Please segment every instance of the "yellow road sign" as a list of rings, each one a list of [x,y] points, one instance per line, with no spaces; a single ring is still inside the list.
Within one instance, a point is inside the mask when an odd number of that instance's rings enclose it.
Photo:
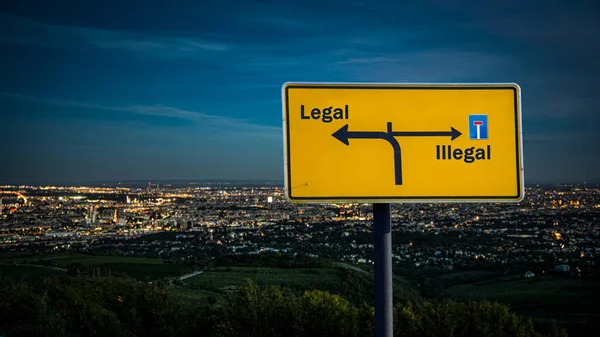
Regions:
[[[524,196],[523,178],[520,88],[515,84],[368,84],[286,83],[282,88],[286,196],[293,202],[419,202],[520,201]]]

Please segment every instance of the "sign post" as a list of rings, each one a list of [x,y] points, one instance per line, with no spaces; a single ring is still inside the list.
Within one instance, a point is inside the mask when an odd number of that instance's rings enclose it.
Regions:
[[[375,203],[373,206],[373,225],[374,247],[375,275],[374,273],[375,297],[375,337],[393,337],[393,288],[392,265],[391,208],[390,203]]]
[[[285,83],[282,88],[284,145],[285,195],[293,203],[373,203],[375,279],[375,319],[377,337],[392,336],[392,288],[391,203],[519,202],[524,198],[520,87],[516,84],[415,84],[323,83]]]

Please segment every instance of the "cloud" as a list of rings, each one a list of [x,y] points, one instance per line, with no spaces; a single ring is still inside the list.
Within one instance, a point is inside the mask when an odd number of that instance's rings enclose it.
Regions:
[[[589,114],[598,107],[599,100],[593,97],[585,98],[578,97],[577,93],[570,90],[568,91],[552,90],[543,94],[531,95],[528,105],[528,114],[530,113],[537,118],[542,117],[546,119],[558,118],[564,120],[583,122],[591,117],[598,117],[594,114]]]
[[[532,117],[547,119],[558,119],[574,121],[599,117],[594,112],[600,102],[597,95],[598,85],[594,73],[583,72],[571,68],[576,65],[570,64],[553,69],[541,68],[528,68],[527,71],[516,69],[512,71],[516,76],[515,80],[521,85],[523,96],[523,115],[525,119]]]
[[[118,106],[110,105],[104,105],[68,100],[42,98],[30,95],[26,95],[18,93],[0,92],[0,97],[5,97],[11,99],[38,103],[39,104],[70,108],[90,109],[104,111],[110,111],[152,116],[157,116],[175,118],[190,121],[197,125],[216,128],[220,130],[257,134],[267,137],[279,136],[282,128],[254,123],[247,120],[208,114],[169,106],[157,105],[122,105]]]
[[[528,133],[526,129],[523,136],[523,140],[525,144],[543,143],[570,144],[585,142],[591,142],[596,143],[598,140],[598,135],[594,133],[584,133],[562,132],[548,133],[550,132],[542,133]]]
[[[598,51],[596,44],[590,42],[600,40],[600,31],[597,19],[597,7],[594,7],[594,1],[577,1],[566,4],[562,1],[542,0],[519,1],[515,0],[493,1],[456,1],[428,0],[429,3],[448,11],[449,15],[455,15],[462,18],[460,25],[473,31],[484,31],[501,38],[505,38],[513,42],[521,42],[543,46],[563,48],[585,50],[593,50]]]
[[[400,60],[397,58],[378,56],[374,56],[376,57],[353,58],[342,61],[341,61],[334,63],[338,65],[351,64],[364,64],[381,63],[396,62]]]
[[[211,41],[192,38],[168,37],[159,37],[128,33],[120,33],[104,31],[94,36],[95,32],[89,34],[90,32],[82,33],[83,37],[87,39],[86,42],[105,49],[117,49],[128,50],[138,52],[161,52],[192,53],[206,51],[224,51],[230,48],[228,45]]]
[[[160,36],[149,35],[133,32],[109,30],[85,27],[50,24],[19,17],[11,16],[0,13],[0,40],[49,47],[57,46],[68,47],[75,45],[86,45],[109,50],[113,49],[169,57],[193,56],[199,53],[219,52],[228,50],[232,48],[230,44],[215,40],[211,37]]]
[[[430,82],[459,82],[485,78],[489,81],[495,82],[510,80],[502,77],[502,70],[510,67],[515,61],[512,56],[496,53],[469,51],[462,51],[458,49],[441,49],[436,50],[419,50],[395,54],[375,55],[369,55],[347,59],[335,63],[335,65],[351,73],[354,77],[369,81]]]
[[[273,28],[281,29],[304,30],[310,30],[314,28],[309,22],[287,17],[278,16],[266,18],[261,16],[258,17],[248,18],[245,20],[249,23],[257,25],[266,26]]]

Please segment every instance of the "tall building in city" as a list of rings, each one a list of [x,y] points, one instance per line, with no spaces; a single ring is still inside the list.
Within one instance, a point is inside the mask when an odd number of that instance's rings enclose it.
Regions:
[[[95,205],[91,205],[89,211],[89,213],[88,220],[90,224],[96,224],[97,218],[97,210]]]
[[[114,213],[113,219],[114,223],[117,223],[118,221],[118,209],[115,208]]]

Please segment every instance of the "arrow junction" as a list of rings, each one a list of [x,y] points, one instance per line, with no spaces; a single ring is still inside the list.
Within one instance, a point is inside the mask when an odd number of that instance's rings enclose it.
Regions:
[[[513,84],[367,84],[287,83],[282,87],[285,164],[285,195],[292,202],[405,202],[520,201],[523,196],[523,180],[520,88]],[[392,148],[391,156],[389,147],[380,145],[375,140],[386,141]]]
[[[402,169],[401,148],[399,143],[394,137],[446,137],[451,136],[451,142],[463,134],[451,126],[449,131],[392,131],[392,122],[387,122],[387,132],[363,131],[348,131],[349,126],[347,124],[331,135],[346,145],[349,145],[349,138],[362,139],[382,139],[388,141],[394,150],[394,161],[395,183],[397,185],[402,185]]]

